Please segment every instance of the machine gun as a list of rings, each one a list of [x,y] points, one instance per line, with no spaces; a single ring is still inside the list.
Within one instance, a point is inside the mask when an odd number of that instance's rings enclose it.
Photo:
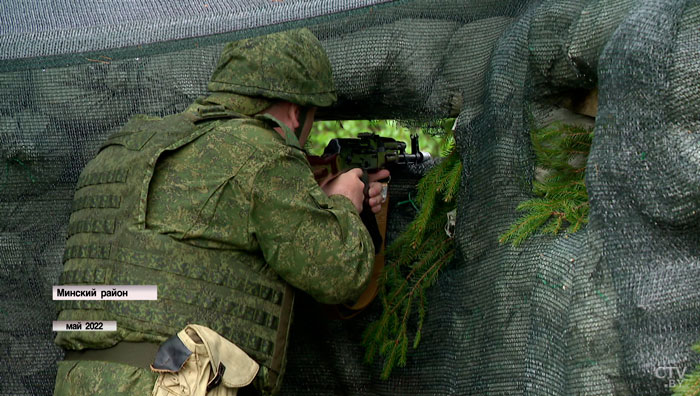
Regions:
[[[372,133],[367,132],[358,134],[358,138],[337,138],[330,140],[321,156],[307,156],[315,178],[319,186],[323,186],[341,174],[353,168],[361,168],[363,172],[363,180],[365,184],[365,199],[362,211],[360,215],[372,238],[375,248],[375,262],[371,282],[355,304],[351,306],[337,307],[337,313],[340,317],[347,318],[352,316],[367,306],[376,296],[378,288],[378,280],[384,267],[384,257],[383,244],[386,233],[386,226],[388,199],[382,204],[382,210],[375,215],[370,209],[368,201],[368,174],[387,168],[390,170],[398,167],[421,163],[431,159],[430,154],[419,151],[417,134],[411,137],[411,153],[406,153],[406,143],[392,138],[384,137]]]
[[[420,163],[431,159],[430,154],[419,151],[417,134],[411,137],[412,154],[406,153],[406,143],[392,138],[384,137],[369,132],[359,133],[357,138],[337,138],[330,140],[321,156],[306,156],[310,163],[316,179],[321,187],[339,175],[353,168],[361,168],[366,173],[372,173],[381,169]]]

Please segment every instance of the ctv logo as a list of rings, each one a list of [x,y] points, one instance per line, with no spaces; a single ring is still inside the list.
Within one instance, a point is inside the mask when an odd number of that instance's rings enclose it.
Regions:
[[[687,367],[682,368],[676,367],[658,367],[654,372],[654,377],[668,381],[667,387],[671,388],[681,383],[687,371]]]

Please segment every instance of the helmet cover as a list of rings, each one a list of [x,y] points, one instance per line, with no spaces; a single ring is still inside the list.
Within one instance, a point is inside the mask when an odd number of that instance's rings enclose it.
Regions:
[[[208,85],[209,92],[218,93],[225,93],[277,100],[283,100],[303,106],[311,106],[324,107],[332,105],[337,99],[329,60],[318,39],[306,28],[298,29],[245,39],[229,43],[225,46],[218,64]]]

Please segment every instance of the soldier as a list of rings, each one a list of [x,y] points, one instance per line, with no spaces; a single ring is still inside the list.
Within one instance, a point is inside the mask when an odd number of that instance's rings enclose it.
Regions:
[[[163,118],[137,116],[104,143],[95,159],[89,162],[78,180],[64,258],[62,284],[158,285],[158,301],[60,301],[58,320],[117,320],[117,332],[59,332],[54,342],[69,351],[59,364],[54,395],[231,395],[251,382],[263,394],[274,394],[280,387],[293,300],[292,286],[303,290],[322,303],[353,302],[366,286],[372,271],[374,246],[358,215],[364,198],[360,169],[351,170],[321,188],[316,184],[302,148],[312,126],[316,106],[331,106],[336,100],[330,65],[322,46],[309,30],[302,29],[228,43],[207,87],[212,94],[198,99],[185,112]],[[370,177],[369,202],[375,213],[381,208],[379,179],[389,176],[385,170]]]

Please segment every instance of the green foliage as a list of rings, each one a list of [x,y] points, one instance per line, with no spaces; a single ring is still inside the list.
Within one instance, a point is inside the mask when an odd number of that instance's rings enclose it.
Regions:
[[[379,120],[375,121],[363,120],[346,120],[342,121],[321,121],[315,122],[311,133],[305,147],[308,152],[313,155],[321,155],[329,140],[336,138],[346,138],[355,137],[362,132],[373,132],[385,137],[389,137],[406,142],[410,146],[410,137],[412,128],[407,128],[397,121],[393,120]],[[419,142],[420,150],[429,152],[434,157],[440,156],[440,140],[437,138],[427,133],[419,133]]]
[[[574,233],[588,222],[589,203],[585,182],[585,168],[593,137],[592,130],[570,125],[556,123],[541,129],[534,129],[531,133],[532,146],[536,156],[536,166],[544,173],[540,181],[533,181],[533,193],[538,197],[523,202],[517,206],[516,210],[527,212],[500,237],[499,242],[504,243],[510,240],[515,247],[538,230],[544,233],[556,234],[566,227],[567,232]]]
[[[418,318],[412,345],[417,348],[422,336],[422,329],[426,316],[426,290],[434,284],[442,267],[452,259],[454,253],[453,238],[444,231],[448,212],[454,210],[456,204],[454,198],[459,187],[462,165],[458,153],[450,136],[448,136],[449,155],[422,178],[418,185],[418,195],[416,199],[421,208],[416,217],[404,233],[397,238],[387,250],[390,260],[380,281],[379,298],[383,306],[383,311],[379,319],[369,324],[364,333],[363,342],[366,348],[365,360],[370,364],[378,354],[385,359],[381,377],[386,380],[395,366],[403,367],[406,363],[409,339],[409,318],[417,311]],[[451,129],[452,120],[447,129]]]
[[[700,364],[692,372],[686,375],[680,383],[673,388],[673,396],[696,396],[700,395]],[[691,348],[696,352],[700,353],[700,341]]]

